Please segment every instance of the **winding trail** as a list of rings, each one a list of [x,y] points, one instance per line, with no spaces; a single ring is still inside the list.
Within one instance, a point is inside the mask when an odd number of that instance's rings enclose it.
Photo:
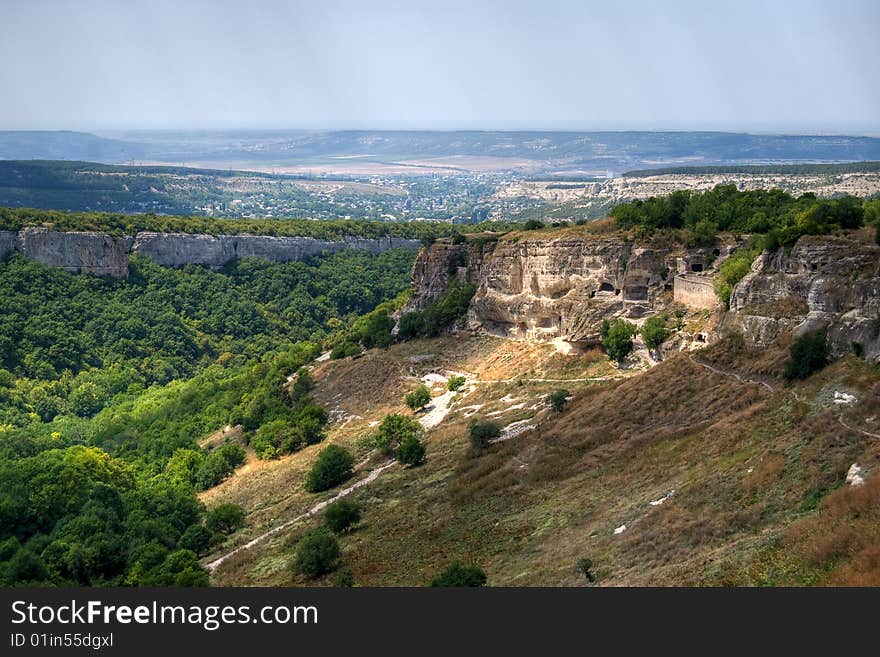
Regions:
[[[734,378],[741,383],[748,384],[758,385],[762,386],[771,392],[775,392],[775,388],[765,381],[753,379],[745,379],[737,373],[721,370],[695,358],[690,356],[691,361],[718,375],[730,377]]]
[[[880,439],[880,435],[876,434],[848,425],[844,420],[842,414],[838,416],[838,422],[845,428],[851,431],[859,433],[867,437],[871,437],[873,438]]]
[[[776,388],[764,381],[751,379],[745,379],[737,373],[724,371],[707,364],[691,356],[691,361],[717,374],[724,376],[732,377],[744,384],[748,384],[761,385],[771,392],[775,392]],[[880,435],[849,425],[843,418],[843,411],[837,415],[837,420],[840,425],[848,430],[871,438],[880,439]],[[801,402],[803,401],[794,389],[787,391],[796,401]]]
[[[314,515],[336,501],[350,494],[356,490],[374,481],[382,472],[395,464],[396,460],[390,460],[372,470],[366,477],[343,489],[336,495],[311,507],[308,511],[273,528],[256,537],[247,543],[240,546],[221,556],[207,564],[207,570],[213,571],[229,558],[240,552],[251,548],[268,538],[284,530],[299,521]]]
[[[471,383],[478,384],[498,384],[523,382],[530,383],[564,383],[585,382],[618,380],[626,376],[605,376],[603,377],[592,377],[564,379],[536,378],[530,378],[518,377],[507,379],[476,379],[471,381]]]

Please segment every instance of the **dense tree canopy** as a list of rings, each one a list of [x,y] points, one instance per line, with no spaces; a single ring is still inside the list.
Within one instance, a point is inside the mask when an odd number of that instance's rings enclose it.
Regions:
[[[302,262],[276,264],[245,259],[216,272],[200,267],[167,269],[134,257],[128,279],[116,280],[65,273],[14,255],[0,265],[0,585],[206,585],[209,577],[197,561],[222,535],[241,524],[240,510],[219,509],[206,516],[195,492],[218,484],[243,462],[246,442],[265,458],[321,441],[328,414],[309,396],[314,383],[302,367],[319,353],[319,344],[347,330],[361,316],[407,288],[413,251],[395,250],[376,255],[351,250]],[[201,448],[197,440],[227,426],[241,426],[241,437],[224,439]]]
[[[714,189],[701,193],[682,190],[666,195],[620,204],[614,207],[611,213],[619,227],[627,229],[636,227],[649,232],[660,229],[685,229],[694,243],[708,243],[717,231],[757,234],[766,234],[762,247],[773,248],[792,243],[803,234],[826,234],[835,230],[859,228],[866,221],[866,210],[873,202],[850,196],[831,199],[821,199],[811,192],[796,198],[778,189],[739,191],[735,185],[718,185]]]

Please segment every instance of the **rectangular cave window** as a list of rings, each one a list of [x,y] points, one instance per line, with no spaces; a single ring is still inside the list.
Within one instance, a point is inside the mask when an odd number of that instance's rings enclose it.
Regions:
[[[641,286],[633,286],[631,287],[627,287],[624,292],[624,299],[632,301],[646,301],[648,298],[648,288]]]
[[[692,263],[691,266],[691,271],[694,272],[702,272],[703,270],[703,264],[701,263]]]

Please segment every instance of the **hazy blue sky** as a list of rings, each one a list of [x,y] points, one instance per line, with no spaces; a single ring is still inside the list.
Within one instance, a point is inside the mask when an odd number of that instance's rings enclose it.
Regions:
[[[639,129],[725,129],[880,133],[880,4],[879,0],[690,2],[634,1],[443,2],[178,0],[101,1],[0,0],[0,129],[49,128],[58,129],[277,127]]]

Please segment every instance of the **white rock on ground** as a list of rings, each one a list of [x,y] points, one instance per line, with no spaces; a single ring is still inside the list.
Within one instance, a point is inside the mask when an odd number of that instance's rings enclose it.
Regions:
[[[651,506],[658,506],[662,504],[673,496],[675,492],[674,488],[666,495],[656,500],[650,501],[649,504]]]
[[[621,534],[626,531],[627,527],[626,524],[623,524],[613,530],[614,535],[617,535]]]
[[[848,470],[846,477],[846,483],[852,486],[859,486],[864,484],[864,471],[857,463],[853,463]]]
[[[425,385],[430,386],[441,384],[444,385],[448,382],[448,378],[438,373],[429,373],[420,378]]]
[[[535,418],[527,418],[527,419],[514,422],[503,428],[501,435],[497,438],[488,442],[492,443],[496,443],[505,441],[515,437],[531,429],[535,428],[536,424],[528,424]]]

